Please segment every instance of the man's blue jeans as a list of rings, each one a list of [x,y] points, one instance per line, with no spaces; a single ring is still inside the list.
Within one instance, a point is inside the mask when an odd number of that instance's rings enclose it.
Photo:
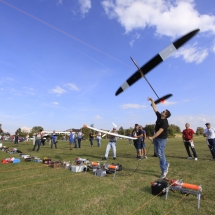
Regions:
[[[213,156],[214,160],[215,159],[214,154],[215,156],[215,139],[208,139],[208,142],[210,146],[211,152]]]
[[[165,139],[155,138],[154,141],[154,149],[157,156],[159,157],[160,161],[160,167],[162,171],[163,174],[167,169],[168,163],[166,160],[165,153],[164,153],[166,145],[167,139]]]
[[[101,145],[101,139],[97,138],[97,143],[99,148]]]
[[[38,146],[37,150],[38,152],[40,148],[41,140],[40,139],[36,139],[35,142],[33,149],[33,152],[35,150],[36,146]]]

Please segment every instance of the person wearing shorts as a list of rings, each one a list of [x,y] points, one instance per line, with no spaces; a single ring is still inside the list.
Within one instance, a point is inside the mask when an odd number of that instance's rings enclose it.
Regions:
[[[137,157],[136,158],[140,160],[141,158],[141,140],[143,135],[141,130],[139,129],[139,125],[137,124],[135,124],[135,127],[133,131],[132,132],[132,137],[136,138],[138,138],[134,140],[134,145],[136,149],[137,153]]]

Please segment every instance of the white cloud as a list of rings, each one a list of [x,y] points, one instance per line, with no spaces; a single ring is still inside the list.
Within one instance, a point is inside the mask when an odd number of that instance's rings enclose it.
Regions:
[[[63,3],[63,0],[58,0],[57,2],[57,6],[58,5]]]
[[[95,119],[99,120],[103,118],[99,115],[97,115],[96,114]]]
[[[196,44],[192,44],[194,45],[189,45],[181,48],[176,52],[173,55],[173,57],[177,58],[181,56],[182,56],[186,63],[187,62],[195,62],[197,64],[201,63],[208,55],[208,51],[209,52],[207,48],[204,48],[196,47]]]
[[[211,51],[215,53],[215,40],[214,39],[211,49],[213,50]]]
[[[58,102],[52,102],[52,104],[56,105],[60,105],[59,104]]]
[[[195,131],[194,132],[196,131],[197,127],[201,127],[206,128],[205,125],[206,122],[214,122],[215,118],[215,116],[203,115],[198,115],[186,116],[188,115],[174,116],[173,115],[168,119],[169,123],[170,124],[174,124],[180,127],[181,130],[184,130],[185,128],[185,123],[189,123],[191,128]]]
[[[81,7],[80,8],[81,12],[83,16],[87,13],[88,13],[89,9],[90,11],[91,5],[91,0],[79,0],[79,3]]]
[[[109,18],[115,19],[125,28],[126,32],[129,32],[136,29],[143,29],[146,27],[153,27],[158,35],[164,35],[174,37],[180,36],[196,28],[200,28],[202,32],[210,32],[215,33],[215,16],[211,15],[204,14],[200,14],[196,9],[194,0],[133,0],[103,0],[102,5],[105,11]]]
[[[59,95],[64,94],[62,93],[66,93],[66,90],[65,90],[59,86],[56,86],[53,90],[52,88],[50,92],[53,93],[55,93]]]
[[[147,107],[146,105],[134,104],[124,104],[119,107],[122,109],[143,109]]]
[[[129,44],[132,48],[133,46],[134,41],[140,38],[140,34],[138,33],[137,33],[133,36],[133,40],[132,38],[131,42],[129,42]]]
[[[75,91],[79,91],[79,89],[76,85],[71,83],[66,83],[68,84],[63,85],[69,88],[70,90]]]
[[[129,44],[132,48],[133,47],[134,39],[131,39],[133,40],[129,42]]]

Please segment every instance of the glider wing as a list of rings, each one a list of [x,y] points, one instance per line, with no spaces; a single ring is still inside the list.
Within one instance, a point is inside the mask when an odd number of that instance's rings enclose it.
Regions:
[[[172,53],[178,49],[185,43],[190,39],[196,34],[198,33],[199,29],[197,29],[185,35],[167,47],[155,56],[140,68],[143,73],[143,75],[145,75],[158,65],[169,57]],[[142,78],[142,76],[138,69],[134,74],[123,83],[116,92],[115,94],[116,96],[118,95],[132,85],[137,81]]]

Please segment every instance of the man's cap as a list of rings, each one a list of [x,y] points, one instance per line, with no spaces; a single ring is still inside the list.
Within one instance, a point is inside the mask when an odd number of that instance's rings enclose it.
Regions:
[[[205,125],[210,125],[210,123],[206,123]]]
[[[138,126],[138,124],[135,124],[135,126]]]

